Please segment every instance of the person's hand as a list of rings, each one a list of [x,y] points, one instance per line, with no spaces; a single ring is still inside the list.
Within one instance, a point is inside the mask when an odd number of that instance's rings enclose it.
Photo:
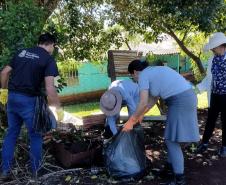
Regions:
[[[132,123],[128,120],[124,125],[122,131],[128,132],[129,131],[133,129],[133,124],[130,124]]]
[[[57,116],[58,120],[57,118],[58,121],[62,121],[64,117],[64,110],[61,108],[56,108],[56,112]]]
[[[132,130],[133,129],[133,125],[135,125],[138,121],[138,119],[133,116],[131,116],[128,121],[124,124],[122,131],[127,131],[125,132]]]
[[[0,89],[0,103],[2,103],[3,105],[7,105],[6,104],[8,100],[8,89]]]

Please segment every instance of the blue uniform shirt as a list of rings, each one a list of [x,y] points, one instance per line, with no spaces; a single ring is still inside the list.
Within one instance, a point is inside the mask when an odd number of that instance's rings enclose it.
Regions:
[[[131,80],[117,80],[113,82],[112,83],[109,87],[109,89],[113,89],[119,92],[121,92],[120,93],[122,97],[123,105],[126,105],[127,107],[129,116],[131,116],[136,110],[136,108],[139,102],[139,88],[137,83],[135,83]],[[107,117],[107,123],[110,127],[110,128],[114,135],[117,133],[116,122],[117,118],[121,115],[120,114],[119,112],[117,115]]]
[[[226,94],[226,53],[222,56],[216,56],[213,58],[211,71],[212,73],[213,78],[212,85],[212,92],[216,94]]]
[[[25,94],[27,95],[34,96],[40,95],[43,82],[44,82],[44,78],[48,76],[54,76],[54,77],[58,75],[58,71],[55,60],[54,59],[46,50],[40,47],[32,47],[34,48],[29,48],[21,50],[15,55],[9,65],[13,68],[12,73],[9,82],[9,88],[8,86],[9,91],[12,91]]]
[[[191,88],[191,86],[188,81],[187,81],[178,73],[172,69],[166,66],[157,66],[153,67],[148,67],[142,71],[139,75],[138,82],[140,90],[148,90],[150,95],[156,97],[161,97],[162,99],[166,99],[169,97],[176,95],[185,91]]]

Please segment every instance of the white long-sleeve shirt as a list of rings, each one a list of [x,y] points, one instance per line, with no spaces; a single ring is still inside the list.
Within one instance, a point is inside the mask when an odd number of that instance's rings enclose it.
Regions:
[[[214,57],[212,57],[214,56],[210,57],[208,61],[207,72],[205,77],[198,85],[197,83],[197,87],[201,93],[202,92],[207,91],[208,103],[208,108],[210,105],[211,92],[212,86],[212,75],[211,71],[212,65],[212,61]]]

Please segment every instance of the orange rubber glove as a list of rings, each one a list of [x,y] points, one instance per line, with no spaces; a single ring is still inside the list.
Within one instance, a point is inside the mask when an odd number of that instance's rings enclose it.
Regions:
[[[0,89],[0,103],[2,103],[3,105],[7,105],[6,104],[8,100],[8,89]]]
[[[134,125],[138,122],[138,118],[137,118],[133,116],[131,116],[128,121],[124,124],[122,131],[128,131],[132,130]]]

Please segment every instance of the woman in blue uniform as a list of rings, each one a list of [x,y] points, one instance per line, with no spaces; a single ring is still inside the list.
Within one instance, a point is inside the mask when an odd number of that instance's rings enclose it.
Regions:
[[[152,105],[148,105],[151,107],[156,103],[156,98],[162,98],[166,103],[168,107],[167,118],[164,136],[166,145],[168,150],[168,161],[172,166],[175,177],[173,181],[168,184],[185,185],[186,183],[184,173],[184,159],[180,144],[186,142],[199,142],[199,132],[197,120],[197,98],[190,84],[178,73],[169,67],[163,66],[147,67],[147,63],[139,60],[134,60],[129,64],[128,69],[129,72],[138,83],[140,90],[140,99],[139,103],[135,112],[125,124],[123,130],[126,131],[133,129],[133,126],[137,123],[139,119],[143,114],[147,107],[150,97],[153,101]]]

